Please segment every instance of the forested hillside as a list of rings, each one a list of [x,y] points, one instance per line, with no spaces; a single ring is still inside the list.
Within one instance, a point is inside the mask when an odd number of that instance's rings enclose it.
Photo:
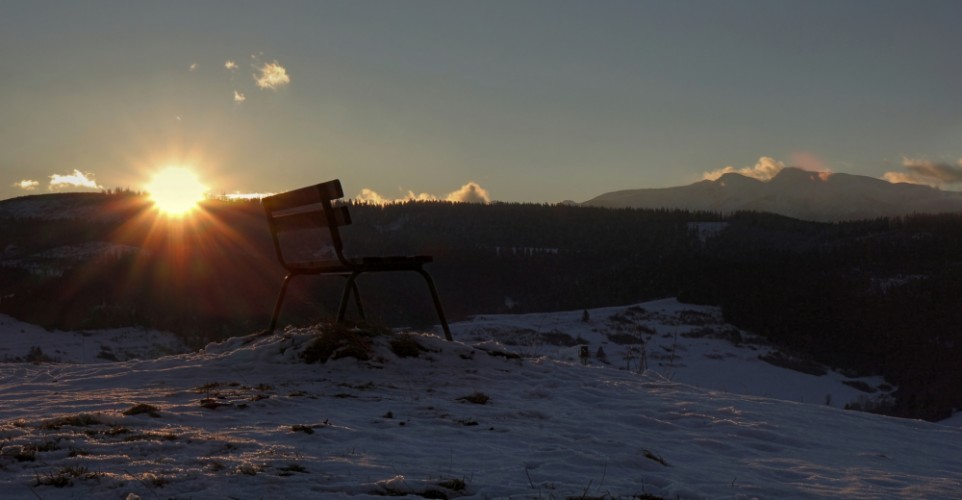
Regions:
[[[741,213],[730,216],[682,211],[589,208],[559,205],[416,202],[384,206],[358,205],[351,207],[354,224],[344,230],[350,255],[431,254],[437,259],[428,268],[437,283],[448,315],[454,320],[478,313],[548,311],[627,304],[671,295],[693,302],[722,305],[727,321],[773,339],[791,356],[809,356],[833,366],[883,375],[901,387],[896,401],[871,409],[904,416],[938,419],[962,404],[962,310],[956,305],[962,289],[962,215],[924,215],[841,223],[816,223],[759,213]],[[196,344],[227,336],[250,333],[265,328],[284,272],[276,262],[259,203],[209,201],[196,217],[175,221],[156,218],[143,198],[131,193],[41,196],[0,202],[0,312],[52,328],[78,329],[135,324],[177,332]],[[437,321],[422,281],[414,274],[362,276],[360,282],[371,321],[387,325],[425,327]],[[331,319],[343,280],[305,277],[294,281],[281,322],[300,324]],[[25,209],[42,202],[45,211]]]

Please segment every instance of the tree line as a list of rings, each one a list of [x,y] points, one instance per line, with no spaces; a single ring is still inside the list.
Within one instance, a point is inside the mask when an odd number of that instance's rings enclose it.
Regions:
[[[962,214],[924,215],[835,223],[808,222],[764,213],[721,214],[678,210],[605,209],[562,205],[498,203],[483,205],[437,202],[412,202],[382,206],[357,204],[351,207],[354,224],[343,230],[349,255],[433,255],[436,261],[429,265],[450,320],[464,319],[474,314],[568,310],[628,304],[670,296],[693,302],[718,305],[731,324],[765,336],[786,351],[858,373],[881,374],[900,388],[893,403],[878,410],[895,415],[937,419],[962,406],[962,307]],[[51,328],[84,329],[134,324],[173,331],[198,344],[228,336],[247,334],[265,327],[284,272],[275,259],[263,214],[257,201],[209,201],[195,223],[174,231],[148,218],[147,204],[118,203],[117,199],[137,200],[136,195],[103,193],[105,216],[73,219],[3,216],[0,239],[4,251],[0,275],[0,312]],[[434,312],[420,278],[402,273],[364,276],[359,282],[371,320],[393,326],[427,327],[435,322]],[[281,322],[299,324],[331,320],[343,280],[302,278],[293,282]],[[136,251],[94,255],[72,260],[50,250],[93,241],[110,242]],[[724,227],[705,236],[697,228],[706,222]]]

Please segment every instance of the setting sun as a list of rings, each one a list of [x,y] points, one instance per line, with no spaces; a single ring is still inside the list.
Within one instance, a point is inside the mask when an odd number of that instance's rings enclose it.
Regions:
[[[157,172],[146,187],[151,198],[156,207],[163,213],[174,216],[182,216],[197,206],[199,202],[203,200],[207,189],[200,181],[194,172],[184,167],[167,167]]]

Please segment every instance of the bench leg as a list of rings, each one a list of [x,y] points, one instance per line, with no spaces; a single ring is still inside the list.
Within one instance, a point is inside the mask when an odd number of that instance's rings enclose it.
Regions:
[[[418,269],[417,271],[425,280],[428,286],[443,330],[445,335],[445,339],[452,342],[453,338],[443,311],[443,308],[435,285],[432,279],[428,273],[422,269]]]
[[[352,284],[352,289],[355,300],[355,304],[359,315],[362,320],[366,320],[366,316],[364,310],[359,290],[359,289],[355,280]]]
[[[286,292],[290,280],[293,276],[293,274],[287,274],[284,279],[274,308],[269,328],[268,329],[268,334],[273,333],[275,328]]]
[[[349,276],[344,288],[338,310],[337,319],[338,323],[343,322],[346,315],[347,307],[350,300],[350,296],[353,292],[357,309],[361,319],[365,319],[365,316],[360,295],[359,289],[356,283],[356,278],[361,274],[356,272]]]

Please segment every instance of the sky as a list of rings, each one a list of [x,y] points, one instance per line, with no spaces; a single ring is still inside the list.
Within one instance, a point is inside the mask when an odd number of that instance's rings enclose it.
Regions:
[[[217,2],[0,1],[0,199],[67,190],[144,189],[156,171],[171,165],[191,169],[212,194],[278,192],[340,177],[348,196],[370,199],[484,199],[518,202],[583,201],[612,190],[685,185],[735,170],[764,179],[786,165],[962,189],[962,8],[958,1],[602,1]]]

